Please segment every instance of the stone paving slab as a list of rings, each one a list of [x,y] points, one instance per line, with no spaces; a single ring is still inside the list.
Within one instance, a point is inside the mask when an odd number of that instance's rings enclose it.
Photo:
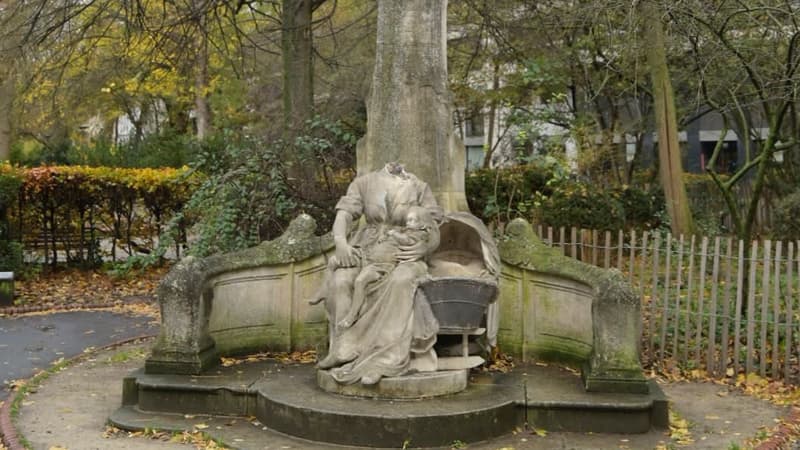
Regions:
[[[109,439],[103,437],[107,417],[119,408],[121,400],[121,379],[142,365],[148,345],[132,345],[102,352],[51,377],[26,399],[17,422],[17,431],[37,449],[48,449],[57,445],[71,450],[86,449],[193,448],[187,445],[168,443],[141,438],[118,437]],[[690,431],[695,442],[683,449],[726,449],[733,443],[739,444],[758,433],[760,427],[774,425],[774,421],[786,413],[786,409],[734,392],[728,392],[725,387],[709,383],[679,383],[662,385],[678,414],[690,421]],[[514,433],[486,442],[469,444],[464,448],[486,450],[512,448],[519,450],[560,449],[651,449],[670,440],[662,430],[632,435],[549,432],[540,437],[532,430],[519,430]],[[153,425],[177,429],[190,429],[199,424],[208,426],[205,431],[236,448],[248,449],[341,449],[346,447],[304,441],[262,429],[263,425],[241,418],[210,418],[201,416],[161,415],[154,419]]]

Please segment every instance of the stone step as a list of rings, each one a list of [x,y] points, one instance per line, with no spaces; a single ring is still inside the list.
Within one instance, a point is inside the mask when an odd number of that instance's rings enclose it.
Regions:
[[[352,446],[379,447],[425,447],[446,446],[454,442],[478,442],[506,434],[525,426],[556,431],[639,433],[668,426],[667,402],[660,388],[652,381],[649,395],[585,393],[579,375],[559,367],[521,366],[508,373],[471,372],[468,388],[459,393],[420,400],[397,400],[351,397],[323,391],[318,385],[316,369],[311,365],[289,365],[271,361],[261,361],[216,369],[201,376],[149,375],[139,369],[125,380],[123,404],[128,405],[110,418],[112,423],[123,429],[139,430],[145,427],[147,413],[206,414],[255,417],[269,429],[307,440]]]

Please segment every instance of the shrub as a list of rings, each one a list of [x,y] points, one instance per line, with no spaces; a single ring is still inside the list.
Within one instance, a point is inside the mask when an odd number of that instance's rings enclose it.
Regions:
[[[5,271],[18,272],[21,270],[23,263],[23,247],[19,242],[0,239],[0,271]]]
[[[289,141],[278,140],[268,143],[254,137],[227,131],[202,143],[191,171],[203,174],[204,180],[192,194],[185,207],[174,219],[168,234],[174,240],[175,234],[174,225],[181,221],[192,223],[195,239],[190,243],[189,252],[196,255],[205,255],[242,249],[279,236],[291,220],[303,211],[317,218],[319,229],[328,229],[333,220],[335,202],[345,191],[353,172],[344,170],[354,155],[355,138],[337,123],[318,118],[308,122],[305,131]]]
[[[77,143],[66,139],[55,146],[49,147],[37,142],[20,140],[15,143],[11,153],[11,161],[29,167],[44,165],[76,165],[96,167],[152,168],[165,167],[177,168],[185,165],[192,160],[199,147],[194,137],[179,133],[167,127],[158,133],[148,134],[139,140],[115,144],[101,136],[87,143]]]
[[[187,176],[187,169],[134,169],[74,166],[42,166],[21,171],[22,183],[19,189],[21,196],[21,209],[16,210],[16,219],[30,240],[42,243],[45,249],[45,262],[57,263],[59,249],[64,250],[68,262],[80,265],[95,265],[101,261],[98,244],[101,235],[111,238],[111,255],[114,260],[120,247],[130,255],[139,250],[147,250],[148,244],[142,240],[154,240],[168,216],[181,207],[196,183],[196,179]]]
[[[800,217],[800,190],[797,190],[780,200],[775,207],[773,221],[773,228],[772,232],[775,239],[782,240],[796,240],[800,239],[800,220],[797,219]]]
[[[552,195],[542,203],[540,212],[541,222],[554,227],[564,226],[569,227],[573,226],[583,228],[602,230],[615,230],[623,228],[625,223],[623,205],[615,195],[608,191],[594,189],[582,183],[571,183],[559,189],[555,190]]]
[[[483,169],[472,172],[466,177],[467,196],[472,212],[486,222],[503,223],[519,217],[551,226],[579,227],[606,230],[614,230],[622,228],[650,228],[659,225],[658,213],[663,207],[663,199],[658,190],[652,192],[629,186],[615,188],[599,189],[587,182],[570,179],[566,167],[553,158],[544,157],[530,164],[504,169]]]
[[[22,182],[18,170],[7,164],[0,164],[0,271],[18,271],[22,264],[22,246],[18,242],[11,240],[8,216],[8,212],[17,202],[20,187]]]
[[[639,188],[625,185],[623,187],[614,189],[613,195],[620,201],[623,213],[624,228],[651,229],[657,228],[661,226],[660,219],[660,213],[665,207],[663,193],[660,189],[654,190],[646,190]]]
[[[566,172],[554,158],[543,158],[529,164],[507,168],[493,169],[480,169],[469,173],[465,178],[465,187],[467,199],[472,212],[486,222],[506,222],[518,217],[530,217],[532,210],[537,204],[541,198],[551,195],[555,186],[566,177]]]

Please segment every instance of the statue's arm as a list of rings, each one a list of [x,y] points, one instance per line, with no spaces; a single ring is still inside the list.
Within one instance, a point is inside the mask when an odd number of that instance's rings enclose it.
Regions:
[[[396,244],[407,246],[415,244],[418,241],[424,238],[421,236],[415,236],[412,234],[407,234],[400,232],[394,232],[390,229],[387,233],[398,243]]]
[[[337,212],[332,229],[333,238],[336,250],[336,256],[339,267],[355,267],[359,265],[360,259],[358,250],[350,245],[347,240],[348,234],[353,222],[353,217],[349,212],[339,209]]]
[[[434,221],[438,224],[442,223],[444,216],[444,210],[439,206],[431,189],[424,181],[419,199],[420,206],[426,208],[430,213]]]
[[[353,180],[348,187],[346,194],[338,200],[336,207],[336,214],[333,225],[332,231],[335,247],[335,266],[340,267],[355,267],[360,265],[360,257],[359,250],[350,245],[348,241],[348,236],[355,220],[361,217],[363,213],[363,204],[362,189],[365,178],[361,177]]]

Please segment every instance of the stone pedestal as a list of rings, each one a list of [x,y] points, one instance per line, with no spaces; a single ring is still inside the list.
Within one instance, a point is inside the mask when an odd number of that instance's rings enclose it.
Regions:
[[[386,399],[419,399],[451,394],[463,391],[467,387],[468,375],[469,370],[453,370],[430,372],[423,372],[395,377],[384,377],[375,385],[367,386],[357,383],[347,385],[338,383],[327,370],[317,370],[317,382],[321,389],[329,392],[347,396]]]
[[[592,318],[594,340],[593,347],[589,360],[583,371],[584,386],[588,392],[626,393],[647,394],[649,390],[649,385],[642,372],[639,357],[639,342],[641,334],[641,316],[639,299],[631,294],[620,274],[603,278],[597,289],[601,293],[593,304]]]
[[[402,162],[408,170],[429,184],[440,206],[446,211],[468,211],[464,187],[464,169],[466,162],[464,146],[453,133],[452,112],[452,98],[448,85],[446,44],[447,30],[446,22],[447,0],[379,0],[375,65],[367,108],[367,133],[359,142],[357,150],[358,172],[362,175],[380,168],[388,161]]]
[[[0,307],[13,305],[14,289],[14,272],[0,272]]]

